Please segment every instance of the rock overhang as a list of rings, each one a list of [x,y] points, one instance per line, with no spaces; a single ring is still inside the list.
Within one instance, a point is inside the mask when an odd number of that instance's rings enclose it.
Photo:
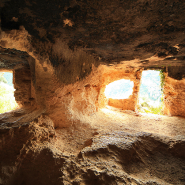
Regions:
[[[1,8],[1,29],[5,31],[15,29],[19,29],[20,24],[25,27],[25,28],[31,36],[30,43],[40,55],[44,52],[48,53],[52,59],[53,55],[44,45],[55,43],[58,38],[73,52],[74,50],[79,49],[92,56],[99,61],[96,63],[104,63],[108,64],[123,61],[131,61],[137,59],[141,60],[155,56],[162,58],[178,56],[184,54],[184,41],[185,37],[184,32],[184,20],[181,15],[183,15],[184,3],[181,1],[176,1],[172,0],[168,2],[164,1],[157,1],[153,2],[136,0],[138,1],[97,1],[60,1],[47,2],[43,1],[38,2],[19,0],[21,1],[5,1]],[[55,65],[56,61],[54,60],[50,61]],[[184,63],[182,60],[181,62],[182,66]]]

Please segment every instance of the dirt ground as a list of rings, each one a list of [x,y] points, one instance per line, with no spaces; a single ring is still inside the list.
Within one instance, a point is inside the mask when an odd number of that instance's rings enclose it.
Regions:
[[[0,155],[2,169],[0,173],[0,184],[12,184],[16,185],[25,184],[30,185],[37,184],[50,185],[48,184],[65,185],[110,185],[120,185],[124,184],[133,185],[151,185],[155,184],[168,185],[185,185],[185,119],[180,117],[171,117],[136,113],[132,111],[124,111],[109,107],[105,107],[97,112],[88,116],[83,114],[79,118],[75,117],[73,123],[70,127],[64,128],[55,128],[51,119],[40,110],[25,110],[17,110],[9,113],[9,116],[1,114],[0,132],[1,136]]]
[[[81,116],[80,121],[73,124],[71,128],[56,129],[56,133],[58,141],[59,149],[67,152],[76,154],[84,147],[92,144],[92,140],[93,136],[98,135],[103,135],[107,133],[116,132],[124,132],[134,134],[139,132],[143,132],[155,134],[162,136],[167,136],[173,138],[179,136],[185,136],[185,118],[179,117],[172,117],[161,115],[152,114],[136,113],[134,111],[124,110],[119,109],[108,106],[105,108],[103,108],[99,111],[89,116]],[[66,144],[70,144],[70,148],[66,148]]]

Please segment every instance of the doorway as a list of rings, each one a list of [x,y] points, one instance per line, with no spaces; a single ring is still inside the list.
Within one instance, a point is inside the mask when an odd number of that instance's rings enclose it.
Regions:
[[[149,113],[162,115],[163,113],[163,88],[164,76],[162,70],[147,70],[142,72],[141,82],[139,94],[138,99],[138,111],[142,113]]]

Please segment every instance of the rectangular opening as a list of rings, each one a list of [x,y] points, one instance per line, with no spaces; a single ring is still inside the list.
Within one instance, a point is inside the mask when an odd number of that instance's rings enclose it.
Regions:
[[[0,113],[3,113],[16,109],[18,106],[17,102],[15,101],[14,92],[13,77],[13,73],[12,71],[6,72],[1,71],[0,74]]]
[[[164,76],[162,70],[145,70],[147,71],[143,71],[142,74],[140,88],[138,102],[138,111],[142,113],[147,113],[158,114],[162,115],[163,113],[163,88]]]

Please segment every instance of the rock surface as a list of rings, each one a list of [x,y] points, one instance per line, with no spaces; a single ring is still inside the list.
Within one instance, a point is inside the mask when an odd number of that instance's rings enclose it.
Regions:
[[[9,124],[9,120],[4,118],[4,123],[1,123],[0,131],[1,137],[0,153],[1,163],[1,184],[51,184],[82,184],[86,185],[101,184],[162,184],[184,184],[185,180],[184,176],[185,172],[185,127],[183,118],[173,118],[162,116],[157,119],[140,115],[138,116],[128,113],[122,113],[118,112],[112,119],[110,113],[102,115],[95,114],[90,117],[91,122],[85,124],[81,122],[68,128],[59,129],[55,129],[52,120],[47,116],[41,113],[33,111],[25,116],[31,118],[27,122],[23,116],[21,123],[19,121],[25,112],[14,114],[19,120]],[[100,119],[103,125],[99,128]],[[140,131],[143,126],[143,132]],[[171,123],[173,120],[176,124]]]
[[[152,185],[156,184],[167,185],[172,184],[185,185],[185,118],[185,86],[185,33],[185,21],[184,16],[185,2],[181,0],[93,0],[46,0],[0,0],[0,71],[13,71],[14,76],[15,98],[21,108],[0,115],[0,185],[55,185],[123,185]],[[164,113],[169,116],[140,115],[136,112],[140,82],[141,72],[148,69],[161,69],[164,73],[164,105]],[[125,101],[111,102],[106,99],[104,91],[107,84],[123,78],[128,79],[134,82],[133,94]],[[112,105],[120,109],[107,106]]]

